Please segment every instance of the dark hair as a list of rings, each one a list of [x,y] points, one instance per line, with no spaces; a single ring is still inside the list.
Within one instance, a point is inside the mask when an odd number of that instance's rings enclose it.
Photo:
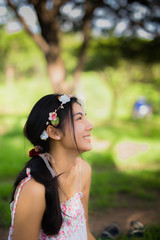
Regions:
[[[46,208],[42,220],[42,228],[44,232],[48,235],[53,235],[58,233],[61,227],[62,223],[62,216],[61,212],[59,196],[58,191],[58,176],[53,178],[50,172],[46,166],[44,162],[40,156],[34,156],[27,162],[25,166],[19,174],[15,182],[11,201],[13,201],[15,192],[18,185],[26,176],[27,178],[26,172],[26,168],[30,168],[32,177],[38,182],[45,186],[45,190]],[[49,113],[55,111],[61,104],[58,98],[62,94],[51,94],[43,97],[36,103],[30,113],[25,125],[24,130],[24,134],[27,138],[34,146],[38,145],[42,147],[44,152],[49,152],[50,148],[50,139],[45,140],[41,140],[40,137],[41,133],[46,129],[46,122],[48,121]],[[59,123],[57,127],[65,133],[65,122],[67,119],[71,119],[73,130],[73,134],[74,132],[74,127],[72,107],[75,102],[81,105],[81,104],[76,97],[71,97],[70,102],[66,103],[63,109],[59,109],[57,112],[57,116],[59,117]],[[74,135],[75,143],[76,141],[74,133]]]

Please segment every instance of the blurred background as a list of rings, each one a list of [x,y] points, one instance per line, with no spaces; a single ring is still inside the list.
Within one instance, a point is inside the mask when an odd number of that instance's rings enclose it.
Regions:
[[[126,229],[132,217],[138,218],[148,225],[158,225],[160,190],[160,79],[160,1],[141,0],[137,1],[129,0],[78,0],[70,1],[46,0],[36,1],[0,0],[0,228],[8,228],[10,220],[9,202],[15,177],[28,159],[28,151],[32,147],[23,136],[23,127],[29,112],[37,100],[47,94],[55,92],[62,92],[75,94],[84,101],[88,119],[94,124],[93,137],[93,150],[82,156],[92,165],[92,181],[89,208],[90,224],[93,231],[97,235],[109,222],[114,220],[122,222],[122,229]],[[155,230],[160,231],[160,227]]]

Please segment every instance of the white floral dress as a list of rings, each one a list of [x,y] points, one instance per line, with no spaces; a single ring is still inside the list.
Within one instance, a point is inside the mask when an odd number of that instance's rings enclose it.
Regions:
[[[87,240],[87,235],[86,222],[83,205],[82,206],[81,198],[83,197],[83,193],[81,191],[81,181],[80,177],[81,175],[79,171],[79,174],[79,192],[75,193],[71,198],[61,204],[62,213],[63,221],[61,228],[58,234],[56,235],[49,235],[51,236],[46,235],[43,231],[43,229],[40,230],[39,239],[40,240]],[[21,181],[20,186],[18,187],[15,200],[11,204],[11,217],[12,221],[11,222],[11,226],[9,230],[9,233],[8,240],[12,240],[12,236],[14,227],[14,217],[16,209],[16,207],[19,195],[24,184],[30,180],[31,178],[30,172],[29,172],[27,168],[27,177]],[[81,166],[79,163],[79,170],[80,172],[81,170]]]

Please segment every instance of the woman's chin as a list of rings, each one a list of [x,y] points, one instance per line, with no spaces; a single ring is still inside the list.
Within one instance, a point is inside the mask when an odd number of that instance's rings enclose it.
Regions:
[[[81,154],[85,152],[90,151],[92,150],[92,146],[88,147],[83,148],[85,149],[80,149],[80,152]]]

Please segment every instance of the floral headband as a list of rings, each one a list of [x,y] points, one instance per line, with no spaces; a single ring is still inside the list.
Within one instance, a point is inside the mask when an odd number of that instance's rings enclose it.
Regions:
[[[59,117],[57,116],[57,112],[61,107],[61,109],[65,108],[62,106],[68,102],[70,102],[70,97],[64,94],[60,96],[59,95],[58,99],[61,103],[61,104],[54,112],[50,112],[49,115],[48,120],[51,122],[52,126],[57,127],[59,123]],[[41,133],[40,138],[42,140],[47,140],[48,136],[49,137],[46,130],[45,130]],[[47,120],[46,125],[50,124],[49,123]]]

